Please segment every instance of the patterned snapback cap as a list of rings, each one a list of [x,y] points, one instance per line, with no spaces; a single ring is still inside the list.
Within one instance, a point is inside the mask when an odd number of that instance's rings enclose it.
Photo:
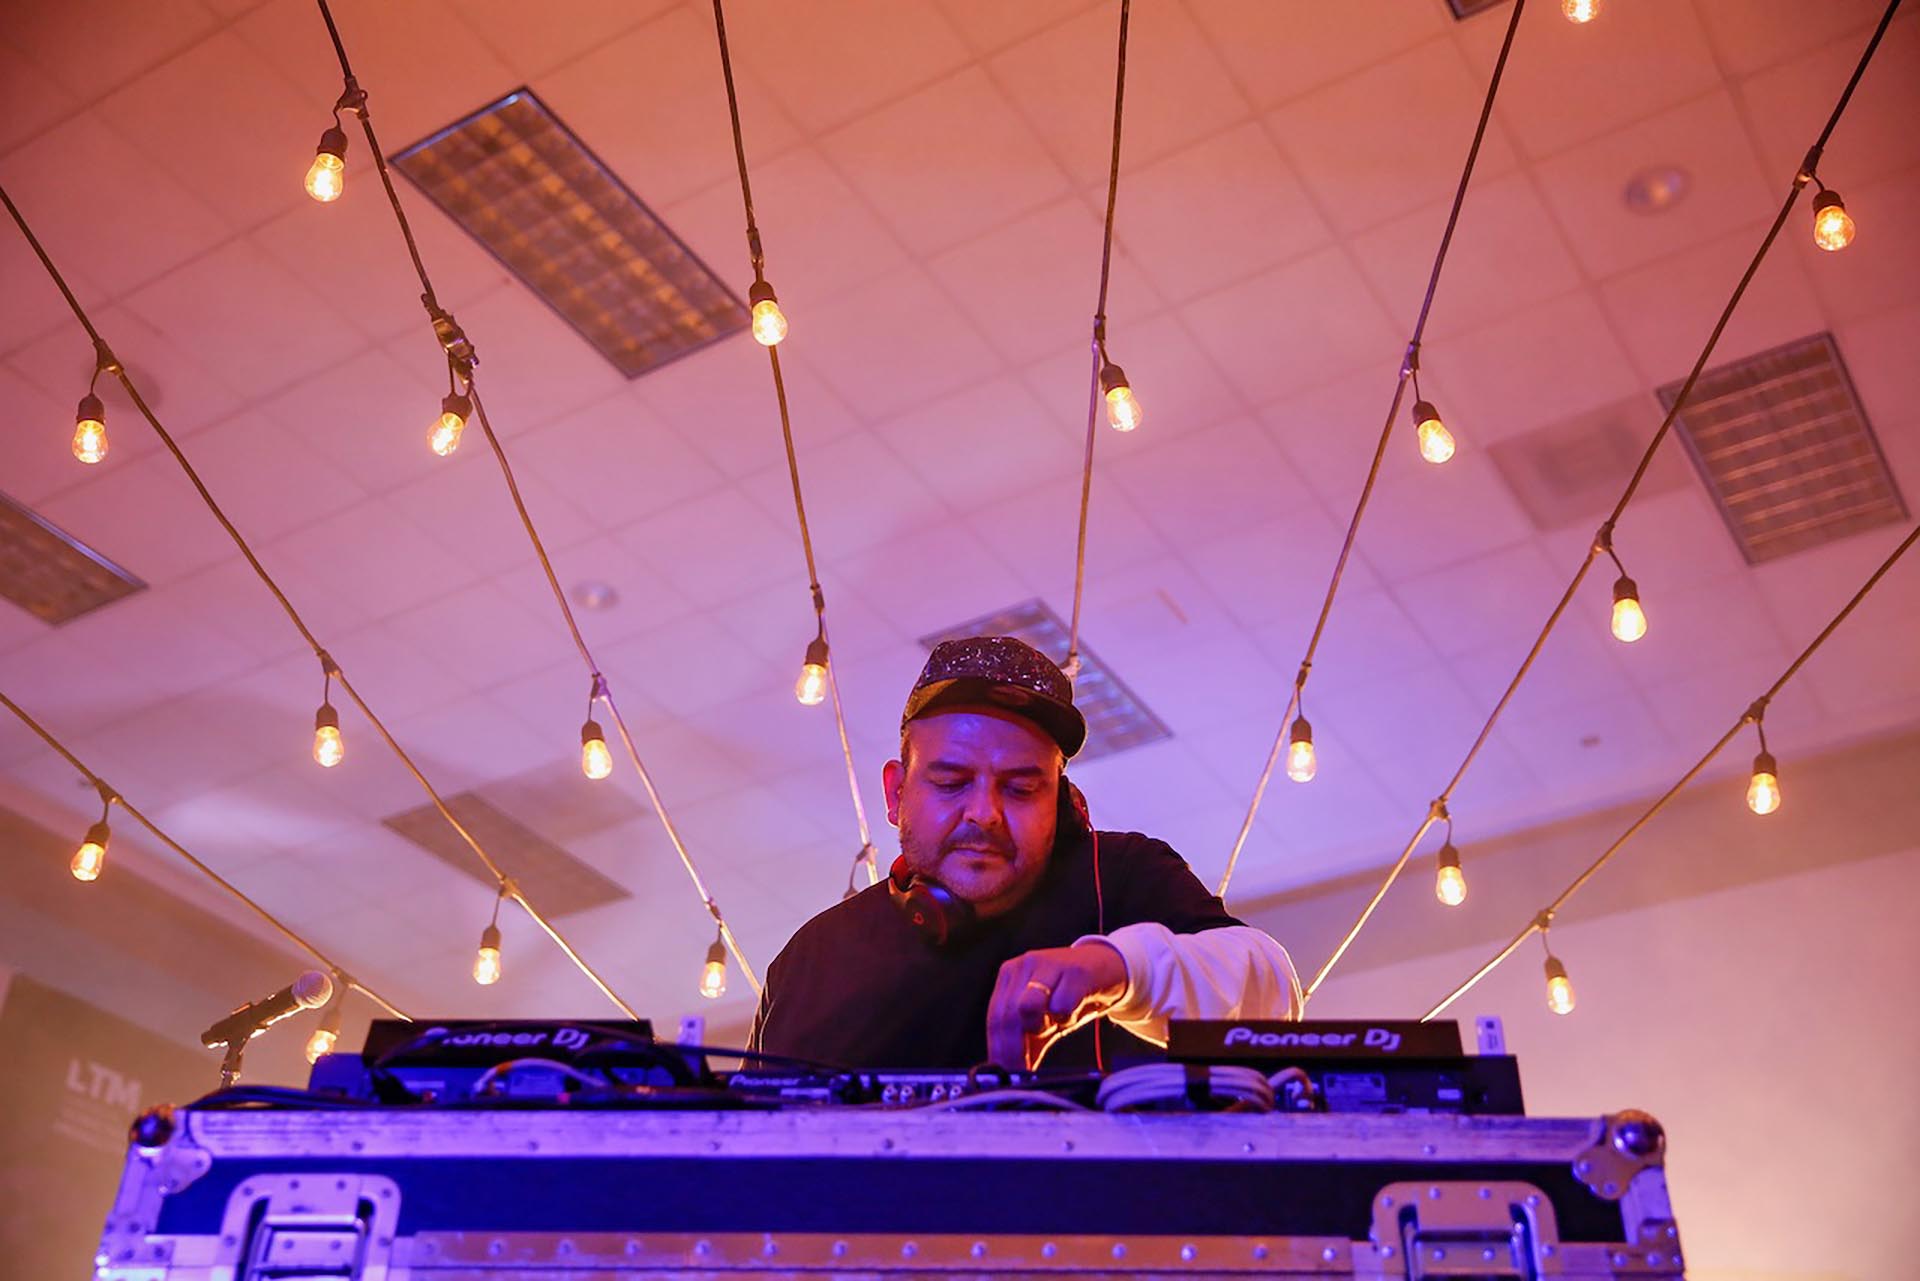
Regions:
[[[1069,759],[1083,747],[1087,732],[1085,719],[1073,704],[1073,685],[1061,669],[1039,651],[1012,636],[984,636],[945,641],[935,647],[909,695],[902,717],[902,728],[915,719],[941,709],[964,705],[992,706],[1033,721],[1055,740]]]

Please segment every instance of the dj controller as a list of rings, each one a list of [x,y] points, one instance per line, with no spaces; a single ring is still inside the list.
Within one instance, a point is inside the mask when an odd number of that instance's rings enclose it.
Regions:
[[[306,1090],[235,1086],[179,1109],[155,1108],[135,1122],[124,1176],[95,1263],[101,1281],[235,1281],[351,1278],[369,1281],[604,1281],[651,1276],[1107,1276],[1387,1278],[1681,1278],[1685,1269],[1664,1179],[1664,1132],[1643,1112],[1580,1118],[1529,1118],[1497,1025],[1484,1020],[1477,1054],[1463,1053],[1458,1025],[1381,1022],[1175,1023],[1166,1060],[1098,1074],[849,1070],[750,1055],[737,1071],[716,1071],[704,1047],[656,1040],[646,1022],[376,1023],[360,1053],[322,1056]]]

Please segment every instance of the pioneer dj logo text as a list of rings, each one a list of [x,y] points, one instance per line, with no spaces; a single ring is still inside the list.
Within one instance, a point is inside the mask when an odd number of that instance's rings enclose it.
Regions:
[[[1235,1026],[1226,1033],[1223,1044],[1228,1047],[1243,1046],[1259,1048],[1318,1047],[1352,1047],[1357,1041],[1361,1046],[1389,1054],[1396,1053],[1403,1040],[1401,1034],[1385,1028],[1369,1027],[1363,1034],[1358,1032],[1282,1032],[1262,1031],[1244,1026]]]
[[[474,1047],[531,1048],[546,1046],[562,1050],[577,1050],[586,1047],[590,1040],[588,1033],[577,1028],[563,1027],[553,1029],[551,1033],[544,1031],[455,1031],[442,1027],[435,1027],[423,1032],[418,1040],[435,1045],[465,1048]]]

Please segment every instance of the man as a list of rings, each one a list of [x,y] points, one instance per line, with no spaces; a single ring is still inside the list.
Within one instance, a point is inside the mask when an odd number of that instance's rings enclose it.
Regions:
[[[1145,1057],[1164,1042],[1169,1018],[1295,1018],[1303,1004],[1291,962],[1277,941],[1231,916],[1167,844],[1135,833],[1093,832],[1063,767],[1085,742],[1086,727],[1067,677],[1044,655],[1012,637],[974,637],[937,646],[909,696],[902,720],[901,758],[886,763],[883,778],[888,818],[899,830],[901,853],[888,878],[816,916],[799,930],[770,966],[752,1036],[754,1049],[848,1067],[968,1068],[989,1060],[1010,1069],[1089,1066]],[[1120,1029],[1086,1026],[1101,1018]]]

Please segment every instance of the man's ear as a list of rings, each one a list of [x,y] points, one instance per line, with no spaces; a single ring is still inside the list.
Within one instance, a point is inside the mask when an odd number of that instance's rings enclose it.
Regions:
[[[899,827],[899,817],[901,790],[905,776],[905,767],[900,760],[889,760],[883,768],[883,790],[886,807],[886,814],[888,822],[895,827]]]

